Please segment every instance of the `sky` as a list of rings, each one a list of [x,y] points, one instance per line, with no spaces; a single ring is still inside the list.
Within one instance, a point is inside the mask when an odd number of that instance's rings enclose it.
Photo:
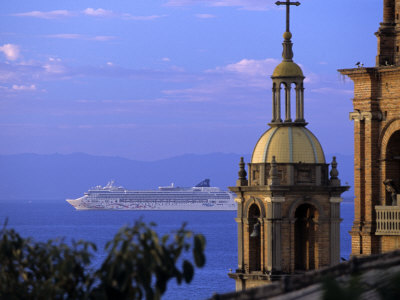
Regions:
[[[78,0],[0,1],[0,154],[37,153],[41,154],[82,152],[95,155],[119,156],[139,160],[157,160],[188,153],[203,154],[216,152],[246,154],[251,153],[258,139],[267,128],[272,116],[272,82],[270,76],[281,60],[283,33],[285,29],[285,9],[274,5],[275,0],[136,0],[95,1]],[[359,60],[366,66],[374,66],[377,42],[374,34],[382,20],[383,0],[303,0],[301,5],[291,9],[291,29],[295,62],[301,66],[305,75],[305,116],[309,129],[317,136],[326,153],[353,154],[353,125],[348,116],[352,109],[353,86],[351,80],[340,75],[337,69],[354,67]]]

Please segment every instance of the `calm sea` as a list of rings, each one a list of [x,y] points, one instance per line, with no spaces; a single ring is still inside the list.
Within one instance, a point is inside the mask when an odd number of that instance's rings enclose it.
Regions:
[[[178,286],[173,282],[169,283],[164,299],[205,299],[211,297],[215,292],[222,293],[234,290],[235,286],[233,280],[228,278],[227,274],[230,268],[235,270],[237,266],[237,228],[234,219],[237,212],[227,211],[210,211],[206,212],[198,211],[77,211],[64,200],[55,200],[51,202],[29,201],[8,202],[0,200],[0,225],[4,224],[6,218],[8,218],[8,228],[14,228],[22,235],[26,237],[30,236],[39,241],[45,241],[59,237],[65,237],[67,241],[73,239],[77,240],[82,239],[95,242],[99,248],[93,263],[98,266],[105,257],[104,244],[111,239],[121,226],[133,224],[134,220],[143,217],[144,221],[157,223],[157,231],[162,234],[170,232],[180,227],[183,222],[187,222],[189,230],[204,234],[207,240],[206,253],[207,262],[204,268],[196,270],[194,279],[191,284]],[[352,202],[343,202],[341,211],[343,220],[341,227],[341,256],[347,259],[350,253],[350,237],[348,233],[352,224],[354,206]]]

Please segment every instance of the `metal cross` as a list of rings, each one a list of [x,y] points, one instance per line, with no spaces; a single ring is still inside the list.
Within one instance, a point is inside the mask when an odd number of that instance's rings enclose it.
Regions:
[[[285,0],[287,1],[277,1],[275,4],[279,6],[280,5],[286,5],[286,32],[290,32],[290,13],[290,5],[292,5],[299,6],[301,3],[297,1],[295,2],[290,2],[290,0]]]

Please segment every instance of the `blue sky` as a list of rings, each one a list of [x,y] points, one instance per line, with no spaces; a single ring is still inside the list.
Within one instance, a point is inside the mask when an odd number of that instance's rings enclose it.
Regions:
[[[250,154],[259,136],[266,130],[271,119],[271,73],[281,59],[282,43],[285,26],[285,11],[273,4],[276,0],[142,0],[94,1],[14,0],[0,2],[0,154],[29,153],[65,153],[82,152],[98,155],[120,156],[140,160],[155,160],[187,153],[201,154],[217,152]],[[338,0],[334,1],[304,0],[301,6],[292,9],[291,29],[293,36],[295,62],[301,65],[305,74],[305,115],[309,127],[319,139],[326,153],[352,154],[353,148],[353,124],[347,117],[352,108],[351,102],[353,85],[349,79],[343,79],[336,70],[340,68],[351,68],[359,60],[366,66],[374,66],[377,42],[374,34],[382,19],[382,0]]]

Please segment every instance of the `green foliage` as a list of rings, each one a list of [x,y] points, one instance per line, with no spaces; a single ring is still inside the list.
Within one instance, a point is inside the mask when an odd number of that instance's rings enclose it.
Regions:
[[[381,299],[400,299],[400,273],[395,273],[390,276],[390,277],[387,283],[388,284],[383,287],[379,288],[378,291],[381,297]]]
[[[131,227],[123,227],[106,246],[107,256],[99,270],[90,269],[93,252],[97,250],[95,244],[83,241],[73,242],[69,246],[62,240],[51,240],[45,243],[35,242],[28,238],[23,238],[13,230],[4,228],[0,233],[0,298],[15,299],[159,299],[166,290],[168,281],[175,278],[178,284],[191,282],[194,274],[194,266],[188,259],[179,259],[184,252],[189,252],[191,248],[194,262],[197,267],[205,266],[205,238],[201,235],[194,235],[183,226],[173,235],[164,235],[161,239],[154,230],[154,224],[147,225],[140,220]]]
[[[327,278],[323,283],[323,300],[338,300],[336,299],[345,300],[355,300],[360,299],[361,295],[363,291],[363,287],[361,286],[359,278],[357,276],[353,276],[348,284],[339,284],[335,279],[331,278]]]
[[[326,279],[323,283],[323,300],[334,300],[338,299],[343,300],[353,300],[362,299],[362,294],[369,291],[373,290],[377,291],[380,297],[377,299],[388,300],[400,299],[400,273],[395,273],[388,276],[384,276],[381,278],[377,277],[375,282],[382,286],[377,289],[376,286],[372,286],[366,282],[362,283],[359,276],[352,276],[350,280],[347,284],[339,284],[335,279],[331,278]],[[390,279],[383,279],[388,278]]]

